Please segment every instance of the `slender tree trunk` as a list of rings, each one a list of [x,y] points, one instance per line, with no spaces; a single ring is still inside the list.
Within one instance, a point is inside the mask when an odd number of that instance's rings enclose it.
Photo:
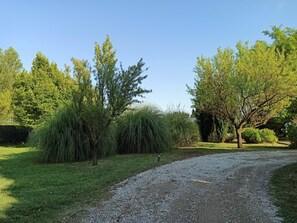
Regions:
[[[93,166],[97,165],[97,148],[94,147],[93,150],[93,161],[92,165],[95,165]]]
[[[237,143],[237,147],[238,149],[242,149],[243,147],[242,140],[241,129],[242,131],[241,127],[235,126],[236,130]]]

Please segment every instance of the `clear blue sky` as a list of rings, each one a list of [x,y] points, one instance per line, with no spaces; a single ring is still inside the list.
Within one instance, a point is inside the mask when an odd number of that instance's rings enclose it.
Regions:
[[[143,86],[152,89],[152,93],[146,96],[145,102],[155,104],[164,110],[168,107],[180,106],[189,113],[191,104],[190,97],[186,91],[186,84],[193,85],[195,75],[193,71],[197,57],[203,55],[209,57],[214,55],[218,47],[233,47],[239,40],[253,42],[258,39],[267,40],[261,31],[269,29],[271,25],[282,25],[297,29],[297,0],[206,0],[202,1],[198,0],[109,0],[103,1],[95,0],[0,0],[0,48],[5,49],[11,46],[17,50],[26,69],[29,70],[36,53],[40,51],[52,61],[56,62],[62,69],[64,64],[71,65],[70,58],[89,59],[93,57],[94,42],[102,43],[109,34],[114,47],[117,51],[117,57],[125,66],[134,64],[142,57],[149,70],[147,71],[148,77]]]

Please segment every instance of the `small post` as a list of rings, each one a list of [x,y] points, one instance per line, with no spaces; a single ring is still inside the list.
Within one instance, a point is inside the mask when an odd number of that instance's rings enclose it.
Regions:
[[[160,154],[158,154],[158,158],[157,161],[160,162]]]

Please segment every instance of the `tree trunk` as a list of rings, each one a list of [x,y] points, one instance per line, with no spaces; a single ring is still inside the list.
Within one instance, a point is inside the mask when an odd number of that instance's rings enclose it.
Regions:
[[[98,150],[94,149],[93,154],[93,161],[92,165],[95,165],[93,166],[97,165],[97,151]]]
[[[239,127],[235,126],[236,130],[237,143],[237,147],[238,149],[242,149],[243,147],[242,140],[241,129],[242,131],[241,127],[237,128]]]
[[[97,148],[96,144],[92,138],[91,141],[91,146],[93,151],[93,155],[92,160],[93,161],[92,165],[97,165]]]

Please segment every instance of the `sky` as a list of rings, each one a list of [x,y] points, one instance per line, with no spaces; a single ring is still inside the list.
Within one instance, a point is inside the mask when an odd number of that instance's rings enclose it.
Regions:
[[[143,82],[143,86],[153,92],[145,96],[144,103],[155,105],[164,111],[168,109],[181,109],[187,112],[191,112],[191,98],[187,91],[187,85],[193,86],[195,77],[193,70],[199,56],[211,57],[215,55],[217,48],[235,47],[237,41],[248,41],[251,45],[257,40],[271,41],[262,32],[273,26],[283,25],[285,27],[297,28],[297,0],[185,0],[92,0],[0,0],[0,48],[4,50],[12,46],[19,54],[25,69],[30,70],[32,62],[37,52],[42,52],[50,61],[56,62],[62,70],[65,64],[71,65],[71,58],[88,59],[91,63],[94,53],[94,46],[95,42],[102,44],[108,34],[117,53],[117,59],[123,63],[124,67],[135,64],[142,57],[148,69],[145,74],[149,77]]]

